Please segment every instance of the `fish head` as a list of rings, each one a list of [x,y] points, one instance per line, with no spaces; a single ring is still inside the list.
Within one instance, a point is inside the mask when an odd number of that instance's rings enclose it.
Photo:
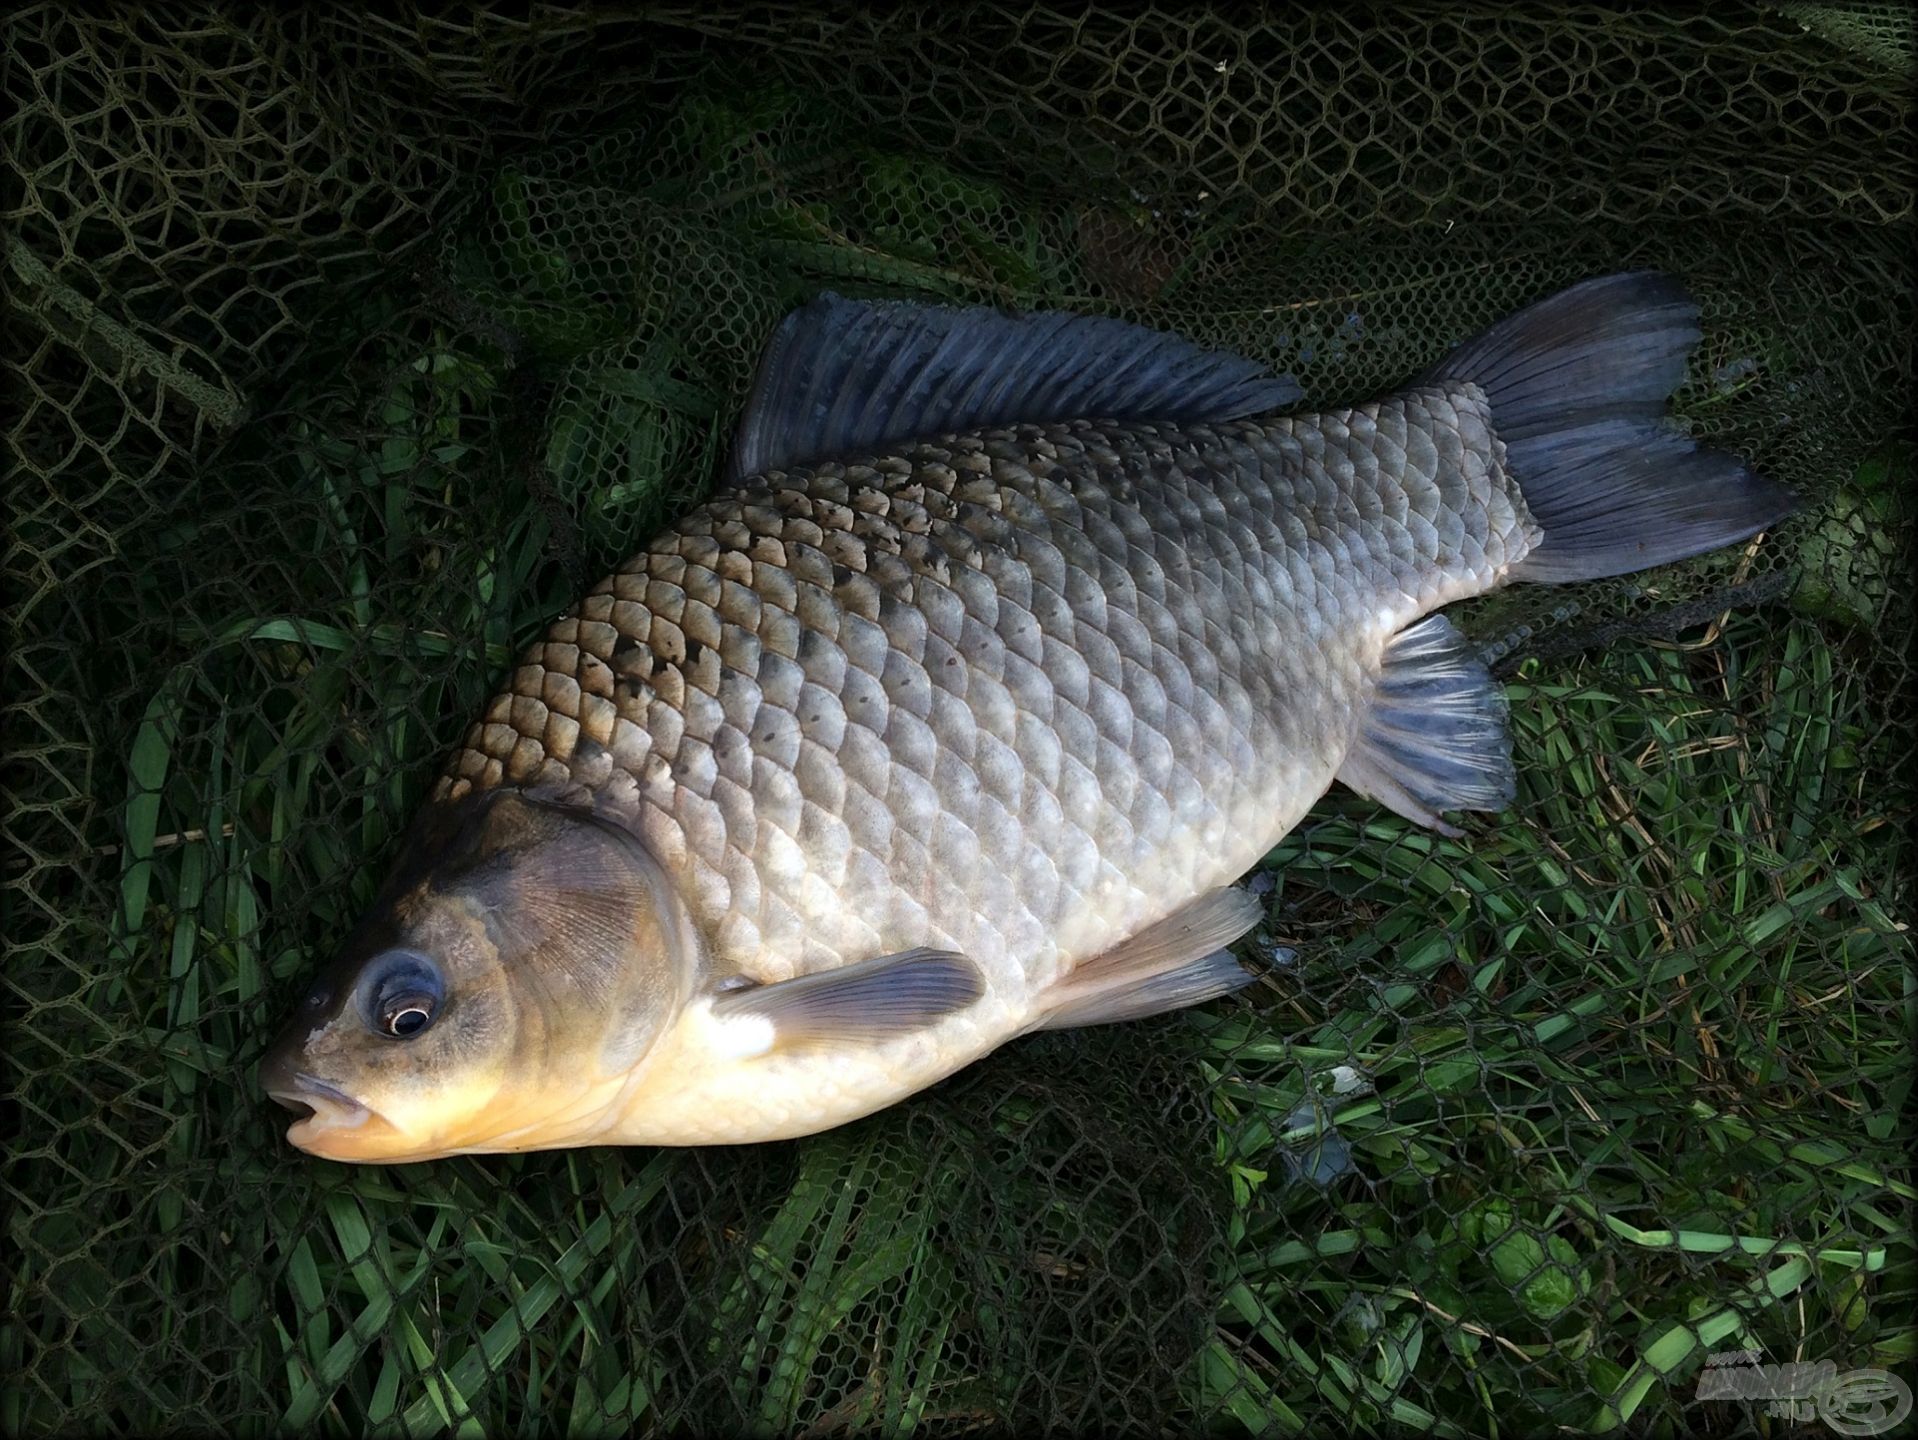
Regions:
[[[287,1132],[292,1145],[323,1158],[365,1162],[411,1161],[461,1153],[528,1150],[587,1143],[624,1083],[700,980],[701,952],[684,904],[644,844],[621,823],[579,808],[498,790],[428,809],[379,899],[332,965],[314,983],[260,1064],[262,1089],[301,1117]]]

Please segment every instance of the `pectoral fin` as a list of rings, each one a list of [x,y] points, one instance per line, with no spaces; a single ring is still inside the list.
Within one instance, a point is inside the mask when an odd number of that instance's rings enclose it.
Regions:
[[[714,1019],[726,1023],[759,1021],[771,1027],[765,1048],[824,1043],[879,1043],[929,1026],[975,1003],[984,993],[983,977],[971,960],[955,952],[918,948],[863,961],[843,968],[722,994],[711,1003]]]
[[[1034,1029],[1065,1028],[1126,1021],[1194,1005],[1242,987],[1253,979],[1224,947],[1250,930],[1264,915],[1262,904],[1245,890],[1225,888],[1209,891],[1172,915],[1073,970],[1042,997],[1045,1013]]]
[[[1399,633],[1386,648],[1380,674],[1357,736],[1337,777],[1352,789],[1439,833],[1454,837],[1462,833],[1438,817],[1443,810],[1498,811],[1511,803],[1516,791],[1504,692],[1455,628],[1443,615],[1433,615]]]

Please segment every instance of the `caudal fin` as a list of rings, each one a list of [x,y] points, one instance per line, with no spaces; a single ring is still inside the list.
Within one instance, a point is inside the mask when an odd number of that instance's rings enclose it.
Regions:
[[[1732,454],[1700,448],[1665,422],[1666,403],[1684,378],[1688,356],[1701,337],[1697,308],[1675,279],[1655,272],[1631,272],[1585,281],[1504,319],[1452,351],[1421,379],[1475,383],[1489,398],[1493,430],[1505,444],[1508,465],[1544,538],[1511,572],[1513,579],[1562,582],[1629,573],[1699,554],[1748,537],[1789,515],[1796,503],[1789,489],[1752,473]]]

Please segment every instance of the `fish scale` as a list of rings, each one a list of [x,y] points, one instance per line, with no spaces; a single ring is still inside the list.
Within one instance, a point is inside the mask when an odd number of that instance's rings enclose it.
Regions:
[[[1429,608],[1494,585],[1535,528],[1501,466],[1480,391],[1461,384],[1310,419],[1204,426],[1074,423],[1017,427],[905,446],[897,456],[768,475],[691,511],[551,627],[452,759],[439,796],[506,783],[594,804],[630,824],[674,876],[722,967],[771,982],[926,943],[961,950],[999,982],[1032,991],[1255,863],[1323,792],[1351,742],[1354,709],[1385,640]]]

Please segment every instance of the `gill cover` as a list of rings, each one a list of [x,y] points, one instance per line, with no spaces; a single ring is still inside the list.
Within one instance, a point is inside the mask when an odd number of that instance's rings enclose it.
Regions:
[[[501,965],[524,999],[542,1003],[537,1019],[544,1022],[549,1060],[578,1062],[589,1023],[601,1074],[619,1074],[635,1063],[689,990],[701,965],[695,936],[684,906],[649,851],[619,823],[586,809],[507,790],[484,793],[470,843],[434,886],[464,901],[480,918]]]

